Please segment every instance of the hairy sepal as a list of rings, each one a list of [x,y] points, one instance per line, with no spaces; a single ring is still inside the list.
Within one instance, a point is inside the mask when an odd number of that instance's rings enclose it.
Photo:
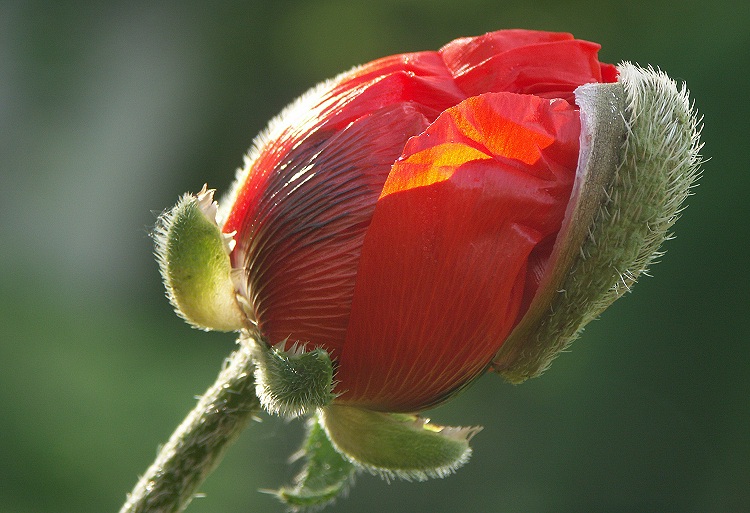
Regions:
[[[336,396],[332,391],[335,385],[333,378],[334,374],[333,365],[327,352],[320,347],[307,351],[304,345],[293,344],[289,350],[284,349],[286,341],[269,348],[264,342],[254,342],[253,352],[256,362],[255,376],[256,382],[256,392],[264,409],[271,414],[292,418],[312,412],[318,408],[329,404]]]
[[[452,474],[469,460],[472,451],[468,442],[482,427],[453,427],[430,424],[429,419],[407,414],[390,414],[352,407],[333,404],[320,410],[320,419],[329,439],[338,452],[359,468],[389,480],[395,478],[411,481],[423,481],[429,478],[441,478]]]
[[[663,72],[624,63],[619,66],[619,82],[612,84],[587,84],[576,89],[576,100],[580,107],[582,125],[580,158],[572,196],[548,266],[537,293],[528,310],[493,360],[494,369],[510,382],[518,383],[542,373],[556,356],[576,338],[585,326],[631,287],[662,254],[661,244],[672,237],[670,231],[684,207],[684,203],[700,173],[700,120],[692,106],[685,86],[680,87]]]
[[[209,191],[205,185],[197,195],[185,194],[174,207],[159,217],[154,234],[156,254],[167,295],[177,314],[194,327],[205,330],[236,331],[246,326],[247,319],[238,302],[229,255],[234,243],[231,235],[223,234],[216,221],[217,205],[213,198],[214,189]]]

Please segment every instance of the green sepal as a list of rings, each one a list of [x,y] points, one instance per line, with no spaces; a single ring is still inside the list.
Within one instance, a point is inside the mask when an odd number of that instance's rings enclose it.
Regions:
[[[581,153],[572,194],[560,232],[539,288],[526,313],[492,361],[494,369],[510,382],[518,383],[542,373],[556,356],[578,336],[585,326],[619,297],[630,290],[636,281],[662,255],[661,244],[671,237],[670,233],[698,176],[701,163],[700,120],[692,107],[686,87],[680,87],[663,72],[624,63],[617,67],[620,74],[618,83],[582,85],[575,92],[581,115]]]
[[[307,436],[302,448],[292,459],[304,458],[304,465],[302,470],[295,479],[293,487],[284,487],[270,492],[275,495],[293,511],[307,511],[320,509],[333,502],[340,496],[344,496],[353,482],[356,471],[356,467],[337,452],[329,440],[316,415],[308,419],[307,430]]]
[[[285,342],[271,348],[261,342],[255,344],[254,353],[256,360],[256,393],[267,412],[287,417],[295,417],[312,412],[316,409],[329,404],[336,396],[333,392],[334,384],[333,377],[334,373],[333,364],[327,352],[319,347],[307,352],[303,346],[295,344],[288,350],[283,349]]]
[[[468,442],[482,427],[450,427],[430,424],[428,420],[415,415],[383,413],[352,407],[333,404],[321,410],[321,422],[335,448],[357,467],[387,479],[396,478],[420,481],[450,475],[469,460],[472,451]]]
[[[155,251],[169,299],[178,315],[195,327],[206,330],[235,331],[242,329],[248,320],[239,305],[229,255],[233,242],[232,237],[222,233],[216,221],[217,204],[213,200],[213,190],[208,190],[205,185],[198,195],[185,194],[174,207],[160,216],[154,234],[156,244]]]

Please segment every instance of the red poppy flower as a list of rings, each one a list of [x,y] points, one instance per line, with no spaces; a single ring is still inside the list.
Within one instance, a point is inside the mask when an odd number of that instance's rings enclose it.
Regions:
[[[583,83],[616,81],[616,68],[597,60],[598,44],[574,39],[570,34],[512,30],[455,40],[438,51],[403,54],[376,60],[314,88],[284,112],[257,142],[227,204],[223,232],[235,232],[236,246],[231,255],[233,266],[245,269],[250,312],[267,343],[296,342],[326,349],[336,363],[338,402],[383,411],[417,411],[435,405],[482,373],[528,307],[561,226],[578,162],[580,122],[572,91]]]
[[[561,34],[527,31],[502,31],[454,41],[438,51],[398,55],[371,62],[314,88],[281,114],[256,142],[230,194],[219,208],[207,186],[197,195],[187,194],[159,217],[155,231],[156,253],[168,295],[177,313],[197,328],[239,332],[239,348],[130,495],[125,508],[164,504],[168,509],[193,495],[194,489],[257,408],[288,417],[310,414],[303,466],[293,485],[275,492],[292,510],[324,506],[348,488],[357,470],[414,480],[446,476],[465,464],[471,454],[470,440],[481,428],[434,425],[416,414],[445,400],[490,368],[515,384],[543,372],[591,321],[633,285],[658,257],[701,170],[701,123],[686,91],[662,72],[624,62],[617,67],[597,62],[598,46]]]

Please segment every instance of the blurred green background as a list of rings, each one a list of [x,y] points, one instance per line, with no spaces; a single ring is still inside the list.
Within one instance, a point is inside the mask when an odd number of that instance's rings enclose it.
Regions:
[[[514,388],[489,375],[452,403],[430,413],[435,422],[486,427],[475,439],[471,463],[449,479],[424,483],[387,483],[365,474],[331,512],[750,512],[750,327],[749,314],[747,172],[750,64],[750,3],[742,1],[496,1],[464,0],[253,2],[111,2],[0,1],[0,259],[0,511],[11,513],[115,512],[163,442],[209,384],[233,346],[233,336],[193,331],[174,315],[164,296],[148,233],[158,213],[185,191],[197,191],[204,182],[225,192],[253,137],[283,106],[313,84],[354,65],[386,54],[436,48],[456,37],[515,27],[567,31],[602,44],[601,60],[656,64],[689,85],[705,121],[705,173],[662,263],[630,295],[605,313],[543,377]],[[247,430],[187,512],[282,512],[274,498],[257,490],[285,484],[297,470],[285,461],[301,441],[301,423],[265,418]]]

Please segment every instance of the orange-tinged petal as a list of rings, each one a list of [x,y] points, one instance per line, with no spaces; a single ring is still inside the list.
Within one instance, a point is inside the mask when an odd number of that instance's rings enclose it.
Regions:
[[[381,194],[381,198],[390,194],[413,188],[430,185],[441,181],[450,179],[456,167],[467,162],[477,160],[490,159],[491,155],[461,143],[448,142],[416,152],[399,165],[404,166],[420,166],[424,171],[420,173],[392,175],[390,180],[386,183]]]
[[[499,92],[471,98],[446,111],[422,134],[410,140],[388,177],[363,244],[345,346],[339,358],[340,401],[386,411],[418,411],[439,402],[483,371],[521,314],[528,288],[536,283],[526,277],[531,258],[541,262],[548,253],[548,241],[559,229],[570,192],[578,155],[579,120],[576,110],[565,102]]]

